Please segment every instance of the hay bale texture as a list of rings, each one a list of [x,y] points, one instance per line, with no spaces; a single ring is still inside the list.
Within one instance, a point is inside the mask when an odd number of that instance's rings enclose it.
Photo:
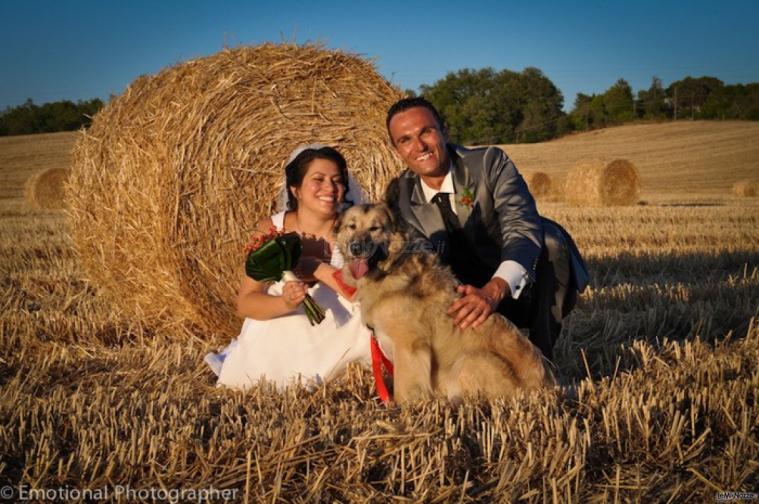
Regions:
[[[581,161],[570,170],[566,178],[564,194],[565,200],[572,205],[597,207],[608,206],[623,206],[636,204],[640,194],[640,179],[638,170],[630,161],[619,159],[606,163],[600,160],[594,159]]]
[[[759,196],[759,181],[743,180],[736,182],[733,186],[733,190],[734,194],[740,197],[755,197]]]
[[[551,179],[549,175],[544,172],[538,171],[525,174],[525,179],[529,189],[535,199],[543,198],[551,194]]]
[[[70,174],[70,170],[65,168],[52,168],[45,170],[39,171],[28,178],[25,184],[25,198],[29,206],[34,209],[63,209],[65,205],[65,184]]]
[[[267,44],[255,47],[236,48],[167,68],[155,76],[141,76],[97,114],[90,129],[82,133],[74,149],[73,173],[67,190],[72,230],[78,256],[92,279],[124,312],[159,327],[191,327],[212,333],[237,333],[240,323],[234,312],[234,300],[243,269],[243,249],[258,220],[275,212],[276,196],[283,185],[284,161],[298,144],[320,142],[334,146],[345,155],[350,170],[371,200],[379,199],[387,181],[402,169],[387,144],[384,120],[387,109],[402,94],[379,75],[370,62],[356,56],[311,45],[304,46]]]

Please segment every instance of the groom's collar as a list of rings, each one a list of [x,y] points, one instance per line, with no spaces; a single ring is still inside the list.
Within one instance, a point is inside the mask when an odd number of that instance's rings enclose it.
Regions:
[[[452,162],[450,159],[448,170],[439,189],[435,189],[427,185],[421,177],[419,178],[422,191],[425,199],[428,204],[436,194],[441,193],[455,194],[455,192],[452,174]]]

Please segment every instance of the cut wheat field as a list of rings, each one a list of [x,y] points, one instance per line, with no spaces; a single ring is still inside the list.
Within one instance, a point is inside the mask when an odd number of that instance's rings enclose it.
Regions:
[[[711,199],[721,200],[730,193],[732,185],[741,179],[759,179],[759,123],[728,121],[723,122],[705,121],[683,121],[655,124],[633,124],[566,136],[560,139],[545,143],[502,146],[523,171],[542,171],[560,182],[568,171],[582,159],[600,158],[609,161],[618,158],[629,159],[640,169],[643,202],[705,202]]]
[[[103,300],[75,260],[64,211],[31,211],[23,198],[24,181],[39,169],[67,166],[74,134],[0,138],[0,484],[14,487],[88,489],[126,485],[133,488],[234,489],[234,501],[265,502],[647,502],[711,502],[723,492],[759,492],[759,198],[737,198],[729,193],[732,183],[759,173],[759,123],[679,123],[625,126],[574,136],[543,144],[506,146],[522,171],[541,170],[560,178],[579,157],[629,158],[641,170],[643,205],[612,208],[573,208],[557,202],[539,202],[541,212],[568,227],[587,259],[593,281],[567,323],[556,349],[560,387],[506,401],[469,401],[457,406],[434,400],[402,409],[383,406],[374,396],[371,372],[358,368],[313,394],[299,387],[280,393],[262,385],[244,393],[217,388],[201,356],[229,340],[234,334],[170,334],[129,319]]]

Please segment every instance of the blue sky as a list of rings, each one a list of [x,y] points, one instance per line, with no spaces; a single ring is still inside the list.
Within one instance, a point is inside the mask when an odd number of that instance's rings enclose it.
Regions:
[[[381,74],[403,89],[414,89],[459,69],[489,67],[519,71],[528,66],[538,67],[562,90],[566,108],[571,108],[577,92],[601,93],[619,78],[626,78],[635,91],[648,87],[654,74],[666,85],[685,76],[713,75],[728,83],[759,82],[759,1],[652,1],[522,2],[470,0],[466,2],[371,1],[186,1],[0,0],[0,110],[31,98],[37,103],[66,99],[76,100],[120,94],[137,75],[157,73],[162,67],[220,51],[224,45],[253,45],[268,41],[323,42],[327,47],[341,49],[373,58]]]

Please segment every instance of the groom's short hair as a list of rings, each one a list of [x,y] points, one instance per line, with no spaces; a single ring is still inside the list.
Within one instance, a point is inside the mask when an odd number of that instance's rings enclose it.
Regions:
[[[392,145],[394,142],[389,127],[390,122],[395,115],[415,107],[420,107],[425,108],[431,112],[438,123],[441,131],[445,131],[445,121],[434,105],[422,96],[417,97],[410,97],[399,100],[390,107],[387,113],[386,120],[386,126]]]

